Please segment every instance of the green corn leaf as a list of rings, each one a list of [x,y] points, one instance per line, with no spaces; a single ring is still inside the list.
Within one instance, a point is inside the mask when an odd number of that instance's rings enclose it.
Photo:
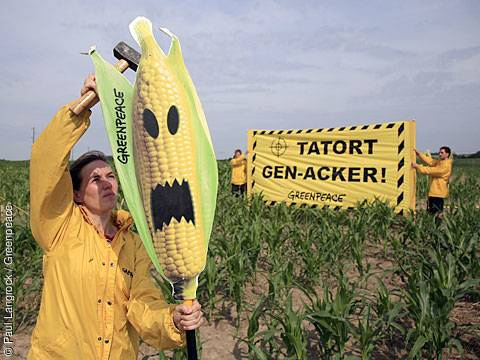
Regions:
[[[90,55],[95,67],[97,90],[100,99],[106,131],[111,147],[116,169],[129,210],[135,222],[136,228],[142,240],[148,254],[158,272],[163,275],[164,273],[156,256],[150,232],[147,223],[143,207],[135,171],[132,123],[133,125],[132,110],[133,88],[129,81],[113,66],[104,60],[96,50],[92,49]],[[117,142],[117,131],[122,131],[121,135],[125,135],[126,139],[126,154],[119,152]]]
[[[413,359],[416,358],[419,353],[427,342],[427,340],[425,337],[421,336],[419,336],[415,342],[415,343],[410,352],[408,357],[409,359]]]

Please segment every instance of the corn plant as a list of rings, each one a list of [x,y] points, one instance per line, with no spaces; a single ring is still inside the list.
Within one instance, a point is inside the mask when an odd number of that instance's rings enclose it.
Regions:
[[[444,255],[441,251],[431,250],[428,257],[423,261],[417,269],[413,269],[408,276],[407,286],[404,293],[409,316],[413,319],[415,326],[407,332],[406,342],[414,344],[408,357],[415,358],[425,354],[432,359],[442,359],[443,348],[456,346],[459,352],[463,351],[461,344],[453,332],[455,325],[449,318],[451,312],[456,302],[466,294],[474,287],[480,283],[479,279],[471,279],[459,283],[457,276],[457,264],[455,258],[450,254]]]
[[[322,354],[327,357],[331,356],[335,353],[341,358],[345,356],[346,346],[351,337],[351,327],[350,318],[355,312],[358,305],[356,285],[350,283],[344,274],[339,274],[337,278],[337,287],[334,295],[328,284],[323,284],[323,297],[313,297],[312,294],[306,293],[310,301],[306,306],[306,319],[316,328],[320,341]]]
[[[266,300],[266,296],[261,296],[256,305],[253,311],[249,317],[248,322],[247,337],[246,342],[249,348],[249,356],[255,355],[254,354],[258,356],[258,352],[259,352],[258,348],[255,343],[255,336],[259,329],[259,320],[261,315],[264,310]]]
[[[303,311],[294,310],[292,303],[292,293],[289,293],[285,304],[284,311],[276,315],[275,317],[280,326],[280,335],[283,341],[283,344],[286,348],[285,359],[307,359],[307,345],[302,324],[305,318]]]
[[[403,307],[402,303],[391,301],[391,294],[386,287],[384,283],[380,279],[376,299],[371,299],[365,298],[362,302],[362,313],[356,324],[354,321],[350,322],[351,330],[358,343],[362,360],[370,359],[373,351],[380,340],[387,338],[392,338],[393,330],[397,330],[399,334],[404,334],[404,328],[397,322]]]

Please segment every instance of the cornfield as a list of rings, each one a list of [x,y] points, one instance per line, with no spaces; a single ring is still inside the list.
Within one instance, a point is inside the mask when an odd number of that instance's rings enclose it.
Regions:
[[[480,160],[455,160],[449,198],[443,219],[438,222],[425,212],[427,177],[419,175],[417,186],[418,212],[413,216],[400,216],[382,202],[360,204],[352,211],[337,211],[304,207],[266,206],[258,196],[250,199],[232,196],[230,192],[230,169],[227,161],[219,161],[220,186],[213,234],[210,241],[207,265],[200,278],[198,297],[210,322],[224,318],[237,328],[235,338],[245,359],[480,359]],[[32,237],[28,224],[28,162],[0,161],[0,202],[3,208],[8,201],[15,205],[15,323],[18,330],[34,323],[40,302],[42,254]],[[143,356],[143,359],[184,359],[184,350]],[[171,301],[169,285],[153,273],[159,286]],[[203,343],[197,341],[200,355]],[[5,233],[3,219],[0,230]],[[120,196],[119,206],[125,206]]]

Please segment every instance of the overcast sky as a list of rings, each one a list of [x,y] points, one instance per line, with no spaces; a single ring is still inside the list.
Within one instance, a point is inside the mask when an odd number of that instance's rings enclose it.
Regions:
[[[236,147],[245,148],[248,129],[276,129],[332,127],[413,119],[417,120],[417,148],[435,150],[442,145],[450,145],[456,153],[471,153],[480,149],[480,1],[356,1],[138,1],[19,1],[2,2],[0,16],[0,29],[3,36],[0,57],[2,72],[0,84],[0,159],[27,159],[30,155],[33,126],[38,136],[59,107],[77,97],[85,75],[93,71],[91,59],[79,54],[95,44],[102,55],[113,63],[112,49],[121,39],[137,47],[128,30],[128,23],[139,15],[148,16],[156,28],[167,27],[179,37],[185,60],[204,107],[218,158],[228,158]],[[111,154],[106,138],[100,107],[96,106],[93,111],[91,127],[73,150],[75,157],[90,149],[99,149]],[[168,48],[169,39],[157,30],[156,36],[163,48]],[[128,77],[133,81],[134,74],[129,70]]]

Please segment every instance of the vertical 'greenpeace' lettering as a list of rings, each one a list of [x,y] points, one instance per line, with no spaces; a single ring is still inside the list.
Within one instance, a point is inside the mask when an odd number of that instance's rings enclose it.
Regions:
[[[126,117],[125,108],[124,101],[125,103],[124,93],[114,88],[115,103],[116,105],[115,110],[116,118],[115,122],[116,126],[116,133],[117,139],[116,143],[117,147],[117,159],[123,164],[127,164],[130,155],[127,149],[126,123]]]

